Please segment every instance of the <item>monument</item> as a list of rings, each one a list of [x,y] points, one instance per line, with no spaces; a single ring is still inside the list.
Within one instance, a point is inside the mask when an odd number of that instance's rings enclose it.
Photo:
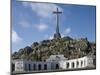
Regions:
[[[59,14],[63,13],[60,11],[59,10],[57,7],[57,11],[54,11],[53,14],[56,14],[56,33],[54,34],[54,38],[57,39],[61,38],[61,36],[59,30]]]

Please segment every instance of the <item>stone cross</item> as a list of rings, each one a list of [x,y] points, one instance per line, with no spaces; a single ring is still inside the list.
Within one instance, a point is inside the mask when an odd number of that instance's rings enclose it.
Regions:
[[[56,30],[56,34],[60,33],[59,32],[59,14],[63,13],[60,11],[59,10],[57,7],[56,11],[53,11],[54,14],[56,14],[56,21],[57,25]]]

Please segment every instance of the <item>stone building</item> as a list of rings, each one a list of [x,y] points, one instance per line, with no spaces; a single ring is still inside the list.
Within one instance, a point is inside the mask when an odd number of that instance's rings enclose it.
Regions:
[[[28,61],[21,59],[17,60],[13,60],[12,63],[13,68],[13,72],[25,72],[29,71],[27,72],[31,71],[35,72],[36,71],[41,71],[39,70],[46,71],[44,70],[48,71],[61,70],[76,69],[84,69],[88,67],[92,68],[93,66],[94,68],[93,59],[93,58],[89,56],[86,56],[81,58],[69,60],[68,59],[63,56],[65,55],[52,55],[45,61]]]

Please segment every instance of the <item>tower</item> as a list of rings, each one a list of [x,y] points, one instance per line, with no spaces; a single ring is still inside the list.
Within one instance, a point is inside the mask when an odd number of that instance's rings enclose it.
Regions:
[[[59,14],[63,13],[62,12],[58,10],[58,7],[57,10],[52,13],[55,14],[56,14],[56,33],[54,34],[54,38],[57,39],[61,38],[61,36],[59,30]]]

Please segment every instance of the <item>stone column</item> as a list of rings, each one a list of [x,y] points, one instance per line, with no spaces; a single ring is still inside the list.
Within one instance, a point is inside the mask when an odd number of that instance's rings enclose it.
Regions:
[[[81,68],[81,60],[77,61],[79,62],[78,68]]]
[[[72,63],[73,62],[69,61],[69,69],[73,68],[72,67]]]
[[[77,68],[77,61],[75,59],[74,64],[75,65],[74,68]]]

